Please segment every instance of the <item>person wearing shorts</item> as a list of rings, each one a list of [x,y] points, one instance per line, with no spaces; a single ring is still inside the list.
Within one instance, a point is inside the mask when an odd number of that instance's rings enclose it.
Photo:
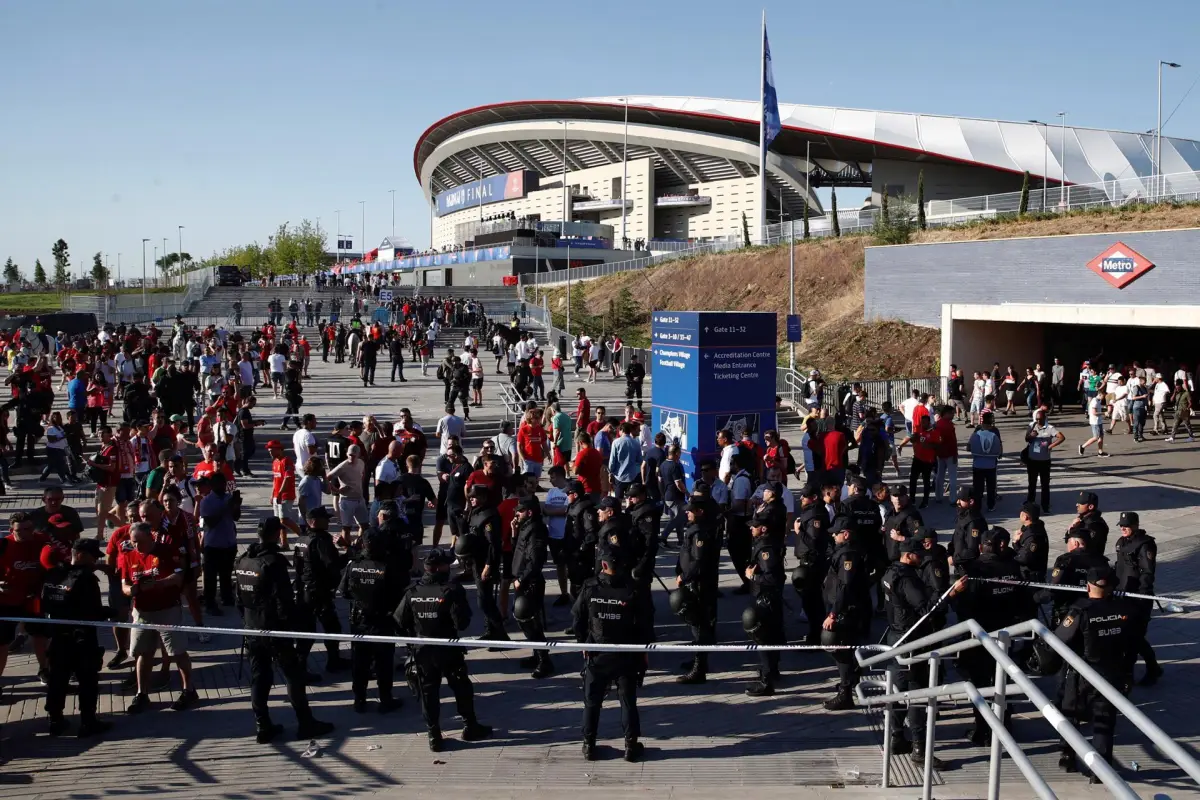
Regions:
[[[146,522],[133,523],[130,532],[133,546],[118,555],[118,568],[123,593],[132,599],[134,622],[155,625],[180,625],[182,618],[180,602],[184,585],[184,569],[177,556],[176,547],[156,543],[153,528]],[[126,713],[135,714],[148,710],[151,704],[148,694],[152,667],[151,659],[160,643],[166,654],[178,666],[182,687],[181,695],[171,706],[173,710],[183,711],[199,702],[199,697],[192,685],[192,667],[186,644],[186,634],[136,628],[131,632],[130,651],[136,665],[137,692]]]
[[[1102,398],[1097,394],[1090,397],[1087,404],[1087,412],[1090,431],[1090,438],[1078,447],[1078,453],[1082,456],[1090,445],[1097,444],[1097,457],[1108,457],[1108,453],[1104,449],[1104,410]]]
[[[350,499],[343,497],[340,503],[340,521],[344,532],[350,532],[353,527],[365,528],[367,524],[367,502],[361,498],[355,499]]]

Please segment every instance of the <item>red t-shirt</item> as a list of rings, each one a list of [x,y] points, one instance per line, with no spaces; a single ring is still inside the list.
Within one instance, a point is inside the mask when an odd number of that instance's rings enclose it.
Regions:
[[[164,529],[157,535],[157,540],[176,549],[182,562],[187,564],[192,568],[197,570],[200,566],[200,553],[198,537],[198,527],[193,516],[182,509],[173,523],[164,514]]]
[[[577,426],[580,422],[588,420],[591,416],[591,412],[590,401],[585,396],[579,400],[577,408],[576,419]]]
[[[524,460],[540,463],[544,460],[545,429],[538,423],[526,423],[521,425],[517,435],[518,452]]]
[[[216,473],[216,466],[214,462],[208,461],[203,461],[198,463],[193,472],[193,480],[198,479],[204,475],[210,475]],[[221,468],[221,472],[225,475],[228,485],[233,486],[235,477],[232,468],[226,461]]]
[[[594,420],[587,424],[586,431],[590,437],[594,438],[599,431],[603,428],[606,423],[605,421],[598,420]]]
[[[276,502],[292,501],[296,500],[296,480],[294,463],[291,457],[286,456],[282,458],[272,460],[273,483],[272,488],[272,500]]]
[[[469,497],[470,489],[476,485],[481,485],[487,488],[489,496],[489,504],[499,504],[501,497],[501,490],[500,475],[495,475],[489,476],[481,469],[475,470],[469,475],[465,485],[465,489]]]
[[[127,524],[119,527],[113,531],[106,546],[106,555],[113,557],[114,560],[118,559],[121,553],[132,550],[134,546],[131,540],[131,525]]]
[[[842,452],[847,444],[845,435],[840,430],[832,430],[827,432],[820,438],[823,445],[824,469],[829,470],[839,469],[845,466],[842,462]]]
[[[41,533],[34,533],[20,543],[11,536],[0,540],[0,607],[22,610],[27,613],[38,614],[40,606],[40,592],[45,570],[41,562],[42,551],[50,542],[49,537]]]
[[[929,413],[928,408],[923,405],[919,405],[913,409],[912,421],[913,431],[921,431],[921,420],[924,418],[929,418]]]
[[[951,419],[941,418],[934,425],[934,429],[940,440],[935,447],[938,458],[953,458],[957,452],[957,438],[954,424]]]
[[[543,373],[544,362],[542,358],[535,356],[529,359],[529,365],[532,376],[541,376]]]
[[[599,493],[601,486],[601,472],[603,465],[603,458],[599,450],[594,447],[581,448],[575,457],[574,468],[575,477],[583,484],[586,493]]]
[[[118,559],[118,570],[122,581],[139,586],[138,594],[132,600],[135,609],[148,612],[161,611],[179,605],[181,594],[181,585],[163,586],[161,582],[182,571],[172,546],[157,542],[145,554],[135,547],[122,552]]]
[[[512,535],[512,522],[515,516],[518,501],[516,497],[509,497],[499,504],[497,511],[501,519],[502,537],[502,546],[504,552],[511,552],[513,548]]]
[[[941,437],[937,431],[933,430],[919,432],[912,434],[913,457],[925,463],[936,463],[937,449],[941,442]]]

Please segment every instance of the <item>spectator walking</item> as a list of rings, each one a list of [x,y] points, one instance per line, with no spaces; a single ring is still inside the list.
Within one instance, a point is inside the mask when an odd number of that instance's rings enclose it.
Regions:
[[[907,444],[913,444],[913,455],[909,481],[909,495],[915,499],[918,478],[922,479],[923,495],[919,508],[926,508],[928,504],[933,473],[937,462],[937,447],[940,440],[939,435],[933,428],[929,416],[919,417],[919,428],[899,444],[898,449],[902,449]]]
[[[948,497],[952,499],[957,496],[957,454],[958,444],[954,422],[956,411],[952,406],[943,406],[938,409],[937,420],[934,425],[934,429],[938,436],[935,486],[935,502],[942,503],[943,491],[948,489]]]
[[[1183,379],[1177,378],[1174,396],[1175,410],[1175,420],[1170,435],[1163,440],[1167,442],[1174,442],[1181,427],[1186,428],[1188,436],[1187,440],[1189,443],[1195,441],[1190,421],[1192,410],[1192,401],[1190,393]]]
[[[986,507],[988,512],[994,511],[997,500],[997,478],[998,462],[1003,453],[1003,447],[1001,437],[995,426],[994,415],[988,411],[980,414],[980,423],[972,434],[968,443],[968,449],[972,456],[972,492],[976,505],[983,505],[986,494]]]
[[[1099,395],[1093,395],[1087,402],[1087,416],[1091,433],[1090,438],[1078,447],[1078,455],[1084,455],[1087,448],[1093,444],[1097,445],[1097,456],[1105,458],[1110,455],[1103,448],[1104,436],[1103,411],[1103,402]]]
[[[1028,477],[1027,502],[1031,503],[1035,502],[1036,488],[1039,480],[1041,484],[1041,508],[1043,513],[1050,514],[1050,471],[1052,450],[1061,445],[1065,438],[1061,431],[1047,421],[1045,409],[1039,408],[1035,413],[1035,418],[1029,425],[1025,437],[1027,445],[1024,458]]]

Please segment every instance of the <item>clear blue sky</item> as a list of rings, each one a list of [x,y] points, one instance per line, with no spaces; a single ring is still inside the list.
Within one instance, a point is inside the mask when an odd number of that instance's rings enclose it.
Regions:
[[[391,231],[390,189],[396,189],[396,231],[421,246],[428,242],[428,213],[411,166],[414,141],[431,122],[469,106],[507,100],[635,93],[754,98],[757,90],[759,6],[708,0],[607,1],[600,5],[556,2],[443,2],[268,0],[0,0],[0,261],[12,255],[29,276],[35,257],[49,265],[52,241],[67,239],[76,271],[96,251],[122,255],[123,273],[141,272],[141,238],[175,249],[181,223],[184,249],[200,257],[226,245],[266,239],[280,222],[310,218],[332,232],[336,208],[342,210],[342,230],[360,240],[360,200],[366,200],[366,241],[372,246]],[[1163,0],[1139,6],[1113,0],[939,0],[794,3],[772,1],[766,6],[780,101],[1021,120],[1068,111],[1070,124],[1145,131],[1155,125],[1155,65],[1160,58],[1185,64],[1167,75],[1164,105],[1169,112],[1200,75],[1200,2]],[[1166,134],[1200,139],[1200,87],[1165,128]]]

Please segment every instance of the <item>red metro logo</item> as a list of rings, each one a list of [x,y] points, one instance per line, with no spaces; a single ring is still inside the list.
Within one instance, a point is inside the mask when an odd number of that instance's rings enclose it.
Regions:
[[[1153,268],[1154,264],[1139,253],[1121,242],[1116,242],[1087,264],[1088,268],[1095,272],[1116,288],[1123,288]]]

